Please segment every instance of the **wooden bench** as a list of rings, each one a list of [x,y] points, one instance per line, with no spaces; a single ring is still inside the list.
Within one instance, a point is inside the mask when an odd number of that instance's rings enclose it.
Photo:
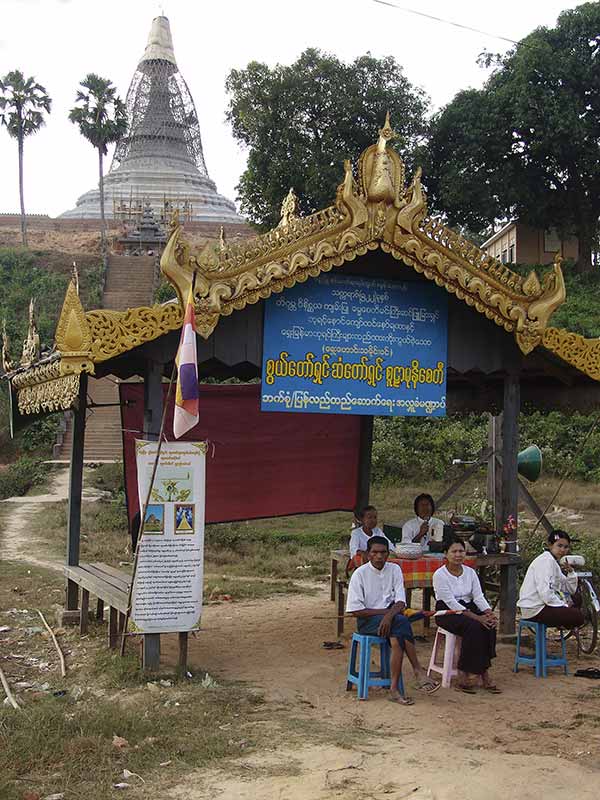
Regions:
[[[87,634],[89,610],[89,599],[90,593],[97,598],[97,605],[96,616],[100,621],[104,618],[104,605],[109,605],[108,636],[109,647],[115,649],[118,645],[119,635],[123,630],[125,622],[131,576],[127,573],[114,567],[101,563],[81,563],[77,566],[65,566],[64,570],[66,578],[81,588],[80,621],[80,635]]]

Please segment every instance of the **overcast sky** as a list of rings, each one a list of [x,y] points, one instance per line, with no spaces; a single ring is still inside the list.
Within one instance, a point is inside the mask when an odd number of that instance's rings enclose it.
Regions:
[[[227,100],[223,85],[230,68],[242,68],[253,59],[271,64],[293,62],[306,47],[315,46],[349,61],[369,50],[375,56],[393,55],[403,67],[409,80],[425,89],[436,109],[446,103],[462,88],[480,86],[487,75],[475,62],[484,49],[500,52],[511,46],[505,42],[376,4],[371,0],[299,0],[295,3],[270,0],[164,0],[163,4],[148,0],[0,0],[0,75],[17,68],[44,85],[54,102],[46,127],[25,142],[25,201],[28,212],[56,215],[74,206],[77,197],[97,184],[96,154],[66,117],[73,103],[78,82],[90,71],[112,79],[124,100],[135,67],[143,53],[152,18],[163,11],[170,20],[177,62],[196,103],[208,171],[221,193],[235,200],[235,187],[244,168],[245,155],[237,146],[224,119]],[[503,2],[455,0],[389,0],[397,4],[517,40],[539,25],[553,26],[560,11],[580,3],[554,0],[507,0]],[[0,212],[18,212],[17,145],[0,129]]]

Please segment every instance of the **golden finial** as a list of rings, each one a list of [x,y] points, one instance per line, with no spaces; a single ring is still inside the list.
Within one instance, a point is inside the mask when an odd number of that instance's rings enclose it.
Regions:
[[[225,230],[223,225],[220,226],[219,235],[219,247],[220,251],[224,251],[225,250],[227,245],[226,240],[226,235]]]
[[[171,215],[170,224],[169,229],[170,227],[170,234],[180,227],[179,210],[178,208],[174,208]]]
[[[22,354],[20,362],[21,366],[27,367],[39,359],[40,353],[40,340],[35,318],[35,302],[32,296],[29,306],[29,319],[27,336],[23,344]]]
[[[78,296],[79,294],[79,277],[77,265],[74,260],[72,264],[71,275],[71,279],[74,285]]]
[[[398,134],[392,129],[390,121],[390,114],[389,109],[386,113],[386,116],[384,126],[379,130],[379,134],[386,142],[398,137]]]
[[[281,208],[281,218],[277,228],[288,228],[293,220],[297,218],[298,204],[298,199],[293,188],[290,188],[288,193],[283,201]]]
[[[6,319],[3,319],[2,328],[2,368],[5,373],[9,373],[13,370],[15,365],[10,356],[10,344],[6,328]]]

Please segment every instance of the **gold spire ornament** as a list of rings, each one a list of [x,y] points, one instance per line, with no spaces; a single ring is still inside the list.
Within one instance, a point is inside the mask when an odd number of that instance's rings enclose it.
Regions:
[[[280,228],[286,229],[292,225],[293,221],[298,218],[298,210],[299,202],[296,194],[293,188],[290,188],[281,206],[281,218],[277,227]]]
[[[80,291],[79,280],[79,276],[77,264],[73,260],[71,274],[71,279],[74,285],[77,294],[78,296]]]
[[[15,365],[10,356],[10,344],[6,327],[6,320],[3,318],[2,329],[2,351],[1,358],[2,368],[5,373],[9,373],[13,371]]]
[[[221,225],[219,231],[219,248],[221,252],[225,250],[227,245],[226,239],[226,235],[225,230],[223,225]]]
[[[35,318],[35,303],[34,298],[31,298],[29,306],[29,315],[28,330],[26,339],[24,340],[20,364],[24,367],[28,367],[38,360],[40,355],[40,339]]]

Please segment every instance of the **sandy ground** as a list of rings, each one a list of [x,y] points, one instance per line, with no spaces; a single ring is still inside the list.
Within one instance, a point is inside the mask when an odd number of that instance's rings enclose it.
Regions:
[[[271,600],[209,606],[203,618],[204,631],[190,643],[191,668],[203,667],[218,679],[242,680],[261,688],[270,702],[282,705],[302,717],[356,730],[356,746],[350,750],[308,740],[305,747],[276,749],[276,735],[273,750],[245,759],[241,776],[220,770],[198,772],[166,796],[172,798],[240,800],[307,800],[338,797],[383,799],[492,800],[513,796],[523,800],[545,798],[597,798],[600,763],[600,700],[592,682],[555,673],[546,680],[536,679],[528,669],[516,675],[511,672],[515,646],[499,645],[495,673],[503,695],[467,695],[444,688],[431,697],[412,690],[416,703],[410,709],[389,703],[383,690],[374,690],[366,703],[344,690],[348,650],[323,650],[322,641],[334,639],[334,609],[325,588],[316,596],[282,597]],[[163,660],[175,664],[175,642],[167,639]],[[419,645],[421,661],[428,662],[432,639]],[[570,654],[571,672],[577,668],[575,651]],[[405,665],[404,677],[410,687],[410,673]],[[586,659],[586,667],[597,663],[597,659]]]
[[[47,493],[22,497],[13,497],[0,501],[0,508],[4,511],[0,538],[2,543],[2,556],[5,560],[23,561],[33,565],[62,572],[63,564],[50,554],[45,556],[44,544],[32,539],[29,522],[45,503],[55,503],[68,498],[69,469],[58,469],[50,481]],[[91,488],[84,488],[83,496],[86,501],[94,501],[101,497],[103,493]]]

